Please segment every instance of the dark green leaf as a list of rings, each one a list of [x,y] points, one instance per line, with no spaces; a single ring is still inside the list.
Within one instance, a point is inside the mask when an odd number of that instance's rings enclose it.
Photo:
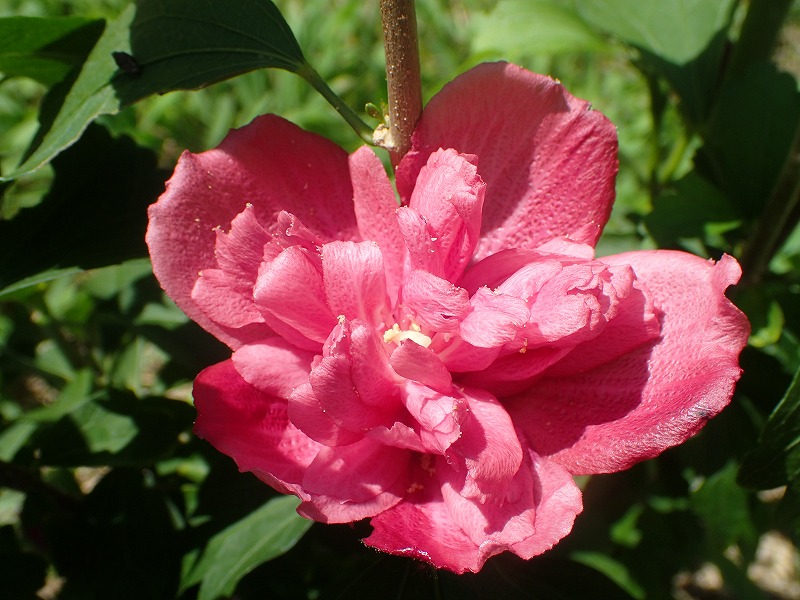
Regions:
[[[772,191],[788,154],[800,115],[800,94],[797,89],[797,81],[787,73],[779,73],[772,64],[760,63],[753,66],[742,74],[729,78],[722,90],[709,129],[704,136],[706,143],[700,153],[696,164],[736,205],[737,209],[747,216],[759,216]]]
[[[745,457],[740,470],[738,479],[741,485],[756,489],[767,489],[777,487],[800,478],[800,371],[799,369],[785,396],[772,413],[764,428],[757,447]]]
[[[681,239],[696,238],[707,242],[712,232],[710,228],[715,224],[725,223],[734,226],[740,216],[730,204],[724,195],[709,182],[695,172],[691,172],[654,200],[652,212],[645,217],[644,222],[659,247],[677,247]]]
[[[232,594],[241,578],[259,565],[289,551],[313,523],[299,516],[295,510],[299,503],[294,496],[284,496],[271,500],[245,518],[230,526],[212,538],[199,561],[180,586],[185,589],[201,582],[199,600],[210,600]]]
[[[40,131],[23,164],[5,178],[12,179],[38,168],[78,139],[90,122],[100,115],[116,113],[122,107],[152,94],[181,89],[193,89],[258,68],[273,67],[298,72],[307,67],[303,55],[287,24],[273,3],[268,0],[240,0],[225,2],[217,0],[142,0],[137,6],[131,5],[113,22],[109,24],[85,62],[82,70],[69,91],[63,95],[51,118],[43,118]]]
[[[53,188],[38,206],[23,211],[12,220],[0,223],[0,295],[20,288],[20,280],[27,278],[30,284],[49,278],[55,269],[92,268],[113,264],[147,255],[144,237],[146,226],[146,210],[162,190],[166,174],[156,169],[156,159],[153,153],[138,147],[128,138],[113,139],[102,127],[92,126],[77,144],[53,161],[56,174]]]
[[[43,18],[29,17],[9,17],[0,19],[0,70],[6,77],[21,76],[30,77],[48,86],[61,81],[70,71],[84,60],[103,30],[103,22],[77,17]]]

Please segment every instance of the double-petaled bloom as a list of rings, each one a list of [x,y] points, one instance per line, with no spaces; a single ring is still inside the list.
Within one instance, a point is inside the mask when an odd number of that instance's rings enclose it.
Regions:
[[[195,382],[196,432],[271,486],[300,497],[299,513],[320,522],[341,523],[370,518],[373,531],[364,542],[383,551],[413,556],[457,572],[478,571],[488,557],[507,550],[526,558],[545,552],[570,531],[583,502],[572,475],[616,472],[684,441],[727,404],[739,375],[738,356],[750,331],[746,319],[723,294],[741,275],[737,261],[725,255],[718,263],[675,251],[640,251],[595,259],[593,248],[610,213],[617,167],[615,129],[605,117],[568,94],[558,82],[505,63],[480,65],[450,83],[428,104],[397,172],[398,201],[379,158],[366,146],[349,155],[328,141],[275,116],[263,116],[228,136],[219,148],[197,155],[184,153],[162,198],[151,208],[148,238],[155,273],[166,291],[189,316],[233,349],[232,359],[203,370]]]

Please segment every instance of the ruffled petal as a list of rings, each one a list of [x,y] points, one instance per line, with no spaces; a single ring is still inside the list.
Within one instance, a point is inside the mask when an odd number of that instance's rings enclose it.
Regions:
[[[430,155],[425,166],[420,171],[407,208],[403,212],[412,211],[421,218],[415,222],[424,224],[424,232],[408,230],[410,221],[402,221],[401,228],[410,252],[412,267],[426,270],[437,276],[456,283],[472,258],[479,237],[485,189],[485,184],[477,174],[476,167],[467,158],[451,150],[440,150]],[[424,246],[420,247],[419,240],[426,236]]]
[[[363,240],[371,240],[378,244],[384,259],[384,267],[386,272],[387,290],[392,304],[396,301],[401,279],[404,253],[404,242],[398,226],[396,213],[399,206],[390,182],[381,161],[369,147],[365,146],[352,153],[349,161],[354,195],[353,203],[359,231]]]
[[[332,242],[322,246],[322,265],[325,293],[330,312],[337,316],[342,315],[349,320],[360,319],[376,327],[384,327],[389,316],[383,257],[380,248],[373,242]]]
[[[207,368],[199,374],[194,385],[193,395],[198,414],[194,429],[195,433],[235,460],[241,471],[250,471],[279,491],[293,493],[302,499],[308,497],[301,485],[307,469],[322,447],[293,426],[288,418],[286,400],[262,392],[245,382],[236,370],[231,360]]]
[[[261,391],[280,398],[287,399],[295,388],[307,382],[314,357],[312,352],[300,350],[279,337],[274,337],[260,343],[243,346],[233,354],[232,360],[236,369],[243,379]]]
[[[651,294],[656,308],[663,312],[660,337],[592,370],[563,377],[542,377],[528,391],[505,403],[516,425],[524,430],[533,448],[576,474],[611,472],[627,468],[639,461],[654,457],[667,448],[681,443],[696,432],[728,403],[739,375],[738,356],[749,335],[749,325],[745,317],[724,295],[725,288],[737,282],[741,271],[733,257],[725,256],[716,264],[685,253],[669,251],[641,251],[603,258],[611,265],[630,265]]]
[[[290,342],[299,347],[310,350],[318,349],[327,338],[337,321],[327,305],[323,277],[316,257],[309,255],[308,251],[300,246],[290,246],[281,252],[272,262],[265,266],[258,278],[254,292],[255,301],[269,325]]]
[[[420,269],[411,272],[407,277],[402,289],[402,305],[412,312],[412,320],[432,331],[441,332],[457,332],[461,322],[472,309],[470,305],[468,293],[463,289],[442,278]]]
[[[307,517],[324,523],[346,523],[373,516],[390,508],[401,501],[408,485],[410,451],[386,446],[369,439],[364,440],[343,448],[322,448],[306,471],[302,485],[303,489],[312,498],[298,507],[298,512]]]
[[[147,240],[155,274],[165,291],[190,318],[233,348],[266,336],[263,327],[234,329],[214,323],[192,298],[191,293],[200,272],[216,266],[214,251],[217,239],[217,228],[229,230],[233,219],[251,203],[258,220],[270,233],[274,233],[275,217],[280,210],[286,210],[296,215],[313,231],[325,240],[359,238],[352,206],[353,195],[346,153],[333,143],[273,115],[256,118],[249,126],[231,132],[218,148],[198,155],[185,152],[159,201],[150,207]]]
[[[615,128],[601,113],[591,110],[587,102],[572,97],[558,82],[507,63],[492,63],[477,66],[446,85],[426,106],[412,138],[412,148],[402,160],[397,172],[397,185],[403,199],[409,200],[419,173],[431,154],[441,147],[478,156],[478,174],[487,185],[480,241],[476,253],[478,259],[508,248],[532,249],[555,237],[566,236],[593,246],[609,216],[615,192],[614,183],[617,170],[617,145]]]

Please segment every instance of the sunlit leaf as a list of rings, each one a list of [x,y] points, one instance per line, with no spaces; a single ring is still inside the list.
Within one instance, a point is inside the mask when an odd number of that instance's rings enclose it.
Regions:
[[[245,518],[230,526],[212,538],[199,561],[182,584],[183,590],[201,582],[199,600],[211,600],[232,594],[241,578],[257,566],[288,551],[311,526],[312,522],[299,516],[295,510],[299,502],[294,496],[284,496],[271,500]]]
[[[100,115],[116,113],[122,107],[152,94],[181,89],[194,89],[256,68],[273,67],[297,72],[305,68],[305,60],[287,24],[273,3],[268,0],[238,0],[234,2],[221,2],[214,0],[143,0],[137,4],[128,6],[117,19],[108,25],[84,64],[80,74],[51,119],[43,118],[41,129],[27,159],[5,179],[12,179],[39,167],[78,139],[87,126]]]
[[[48,86],[61,81],[73,68],[81,63],[89,52],[103,29],[103,22],[79,17],[37,18],[20,16],[0,18],[0,72],[7,77],[20,76],[30,77]]]

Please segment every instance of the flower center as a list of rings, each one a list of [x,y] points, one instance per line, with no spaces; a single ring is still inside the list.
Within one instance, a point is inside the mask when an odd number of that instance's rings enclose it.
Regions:
[[[401,330],[399,324],[396,323],[384,333],[383,338],[386,343],[394,342],[398,344],[407,339],[411,340],[419,345],[427,348],[432,342],[430,337],[421,332],[421,328],[417,324],[412,322],[409,330]]]

